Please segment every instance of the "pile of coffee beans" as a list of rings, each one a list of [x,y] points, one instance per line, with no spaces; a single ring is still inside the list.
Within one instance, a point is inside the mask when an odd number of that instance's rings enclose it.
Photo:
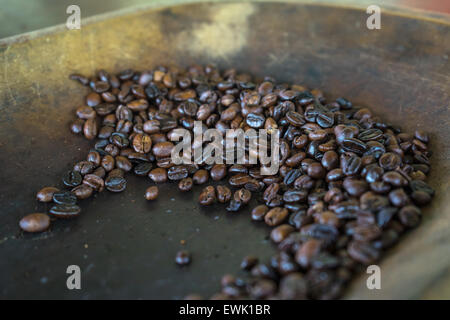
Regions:
[[[257,257],[249,256],[242,261],[241,268],[249,272],[248,280],[229,275],[223,276],[221,292],[213,295],[214,299],[244,298],[267,299],[331,299],[339,297],[349,280],[366,265],[377,263],[384,251],[398,241],[401,234],[421,223],[421,207],[431,201],[434,191],[424,180],[430,169],[427,133],[420,131],[410,134],[382,121],[367,108],[355,106],[344,97],[329,101],[320,90],[310,90],[301,85],[278,83],[271,77],[255,80],[232,69],[221,72],[213,66],[193,66],[185,70],[162,67],[144,71],[126,70],[114,75],[102,70],[90,79],[77,74],[70,77],[93,91],[86,96],[85,104],[75,111],[77,119],[70,126],[71,131],[96,142],[84,161],[77,162],[62,178],[67,191],[48,186],[37,193],[37,200],[54,203],[48,213],[55,218],[73,218],[81,213],[77,201],[88,198],[98,191],[123,192],[127,187],[126,173],[150,178],[155,184],[176,180],[180,191],[187,192],[195,186],[213,182],[202,190],[197,202],[207,206],[219,201],[230,214],[247,210],[252,220],[264,223],[271,228],[270,237],[279,250],[268,262],[260,262]],[[170,156],[175,145],[171,140],[175,129],[182,128],[193,131],[194,121],[202,121],[202,129],[217,128],[223,135],[227,129],[265,129],[271,135],[278,129],[281,138],[279,143],[280,167],[275,175],[262,175],[260,164],[210,164],[204,159],[195,164],[175,165]],[[23,218],[19,226],[27,232],[42,232],[51,226],[48,214],[34,213]],[[175,262],[184,266],[191,261],[191,254],[183,250],[176,255]],[[152,186],[145,191],[145,199],[156,200],[159,188]],[[258,204],[249,209],[250,203]]]

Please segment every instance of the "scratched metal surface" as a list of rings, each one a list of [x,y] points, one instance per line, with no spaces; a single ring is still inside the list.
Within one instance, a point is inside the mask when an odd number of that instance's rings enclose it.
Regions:
[[[389,251],[382,261],[382,291],[367,291],[363,275],[353,282],[345,298],[449,298],[450,268],[449,156],[448,143],[450,138],[448,110],[450,87],[450,25],[446,16],[418,17],[416,12],[383,12],[381,30],[371,32],[365,28],[366,11],[359,9],[297,3],[250,3],[192,4],[132,11],[91,22],[78,31],[66,31],[62,28],[14,39],[0,45],[0,298],[180,298],[193,291],[207,296],[218,290],[220,274],[235,272],[242,257],[249,252],[268,258],[274,247],[267,240],[268,229],[250,221],[248,210],[232,217],[220,206],[205,210],[198,207],[195,200],[199,190],[190,195],[180,194],[172,183],[162,186],[162,196],[154,203],[145,202],[142,196],[149,180],[130,177],[128,190],[121,194],[102,193],[82,203],[83,214],[75,221],[57,221],[49,232],[39,235],[24,235],[19,231],[18,221],[24,214],[49,209],[34,200],[35,193],[41,186],[60,184],[59,178],[74,162],[83,158],[90,143],[69,133],[68,124],[74,116],[72,111],[81,104],[87,90],[66,78],[72,71],[92,75],[98,67],[113,72],[126,68],[148,68],[160,64],[185,66],[194,63],[214,63],[221,67],[235,66],[240,70],[260,76],[268,74],[280,80],[321,88],[332,97],[345,96],[357,104],[369,106],[384,117],[391,111],[390,121],[407,129],[420,128],[432,133],[434,154],[431,183],[437,190],[437,196],[425,212],[422,225],[404,237],[399,245]],[[82,270],[82,291],[66,290],[66,266],[78,264]],[[180,270],[173,263],[174,254],[182,247],[193,252],[193,264]]]

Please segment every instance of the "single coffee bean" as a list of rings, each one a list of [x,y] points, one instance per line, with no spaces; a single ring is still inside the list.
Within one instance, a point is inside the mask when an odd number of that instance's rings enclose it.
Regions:
[[[184,192],[189,191],[192,189],[193,185],[193,179],[189,177],[181,179],[178,185],[179,190]]]
[[[24,231],[32,233],[42,232],[48,229],[50,225],[50,219],[48,215],[41,213],[34,213],[26,216],[21,219],[19,223],[20,228]]]
[[[53,197],[53,202],[57,203],[58,204],[72,205],[76,204],[77,200],[77,197],[72,193],[68,191],[57,191],[59,192],[54,192]]]
[[[251,199],[251,195],[252,195],[250,191],[246,189],[238,189],[234,194],[234,200],[242,203],[243,204],[247,204]]]
[[[209,178],[209,174],[207,170],[201,169],[197,171],[196,171],[194,175],[193,176],[193,180],[195,184],[203,184],[207,182]]]
[[[148,175],[151,180],[156,183],[163,183],[167,181],[168,180],[167,171],[166,169],[162,168],[156,168],[152,170],[151,170]]]
[[[217,181],[221,180],[226,176],[227,172],[227,168],[225,164],[217,164],[213,166],[210,171],[211,178],[215,181]]]
[[[411,228],[416,226],[419,224],[421,217],[421,213],[420,209],[412,205],[409,205],[404,207],[399,211],[398,215],[401,223],[405,226]]]
[[[276,226],[280,224],[287,218],[288,214],[288,210],[285,208],[279,207],[275,207],[268,211],[264,218],[267,225],[272,226]]]
[[[58,218],[68,219],[69,218],[73,218],[79,215],[80,211],[81,211],[80,207],[76,205],[62,204],[57,204],[52,207],[49,211],[50,214]]]
[[[145,199],[148,200],[153,200],[157,199],[157,198],[159,194],[159,190],[157,186],[151,186],[146,189],[145,195]]]
[[[258,258],[254,256],[247,256],[245,257],[244,257],[240,265],[241,269],[248,271],[252,269],[258,262]]]
[[[57,192],[59,192],[59,189],[55,187],[44,187],[37,193],[36,198],[38,201],[45,202],[51,202],[53,199],[54,194]]]
[[[273,242],[278,243],[279,243],[284,240],[287,236],[295,230],[295,228],[288,224],[282,224],[273,229],[270,236]]]
[[[110,176],[105,179],[105,185],[106,189],[112,192],[121,192],[125,190],[126,188],[127,183],[124,177],[120,176]]]
[[[75,171],[68,171],[63,177],[63,184],[69,187],[74,187],[80,185],[83,179],[83,178],[79,172]]]
[[[213,186],[207,186],[207,187],[203,189],[199,197],[199,203],[202,205],[211,205],[216,199],[216,194],[215,190]]]
[[[217,200],[221,203],[225,203],[229,201],[230,201],[232,194],[230,189],[226,186],[219,185],[216,187],[217,195]]]
[[[175,259],[176,264],[182,266],[190,264],[191,260],[191,254],[187,251],[183,251],[185,250],[177,252]]]
[[[261,221],[265,218],[264,217],[269,210],[269,208],[265,205],[259,205],[252,209],[251,216],[252,220],[257,221]]]
[[[78,199],[86,199],[90,197],[93,193],[93,189],[90,187],[84,184],[82,184],[72,189],[71,191],[77,198]]]

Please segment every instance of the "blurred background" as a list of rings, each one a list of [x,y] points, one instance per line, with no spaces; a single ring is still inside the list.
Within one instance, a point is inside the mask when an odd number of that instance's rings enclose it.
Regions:
[[[3,38],[59,24],[63,23],[67,20],[66,8],[70,5],[78,5],[81,9],[81,19],[95,15],[113,11],[137,6],[150,5],[153,3],[160,3],[195,2],[191,0],[86,0],[0,0],[0,38]],[[425,10],[439,12],[450,13],[450,0],[361,0],[357,1],[353,0],[319,0],[307,2],[324,2],[328,3],[332,2],[343,4],[357,3],[360,5],[365,5],[376,4],[381,6],[385,5],[394,6],[403,6]],[[216,2],[224,2],[228,0],[209,0]]]

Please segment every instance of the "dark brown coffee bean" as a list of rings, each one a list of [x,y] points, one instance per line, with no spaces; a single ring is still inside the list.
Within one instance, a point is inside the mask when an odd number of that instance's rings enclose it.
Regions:
[[[287,236],[295,230],[295,228],[288,224],[283,224],[278,226],[271,231],[271,235],[270,235],[273,242],[278,243],[279,243],[284,240]]]
[[[70,187],[74,187],[80,185],[83,179],[80,173],[76,171],[68,171],[63,177],[63,181],[64,185]]]
[[[229,201],[230,201],[232,194],[230,189],[226,186],[219,185],[216,187],[217,191],[217,200],[221,203],[225,203]]]
[[[174,180],[176,181],[181,180],[187,177],[189,173],[187,167],[183,165],[179,165],[177,166],[173,166],[168,169],[167,174],[167,175],[170,180]]]
[[[234,200],[242,203],[243,204],[247,204],[251,199],[251,195],[252,195],[250,191],[245,189],[238,189],[234,194]]]
[[[146,200],[156,200],[159,194],[159,190],[157,186],[151,186],[146,189],[145,194],[144,196]]]
[[[321,241],[317,239],[309,239],[301,246],[295,254],[295,259],[298,264],[304,268],[307,268],[310,264],[314,256],[316,256],[320,251],[322,247],[322,241]]]
[[[111,171],[115,166],[115,160],[112,155],[107,155],[102,158],[101,165],[107,172]]]
[[[169,157],[171,156],[171,152],[174,146],[172,142],[165,141],[167,142],[163,142],[155,144],[152,149],[153,153],[156,157],[161,158]]]
[[[71,218],[78,216],[81,210],[79,206],[75,205],[63,204],[57,204],[52,207],[49,211],[50,214],[58,218],[66,219]]]
[[[392,185],[392,186],[399,187],[407,186],[408,184],[408,182],[404,176],[399,173],[395,171],[388,171],[390,172],[386,172],[382,177],[383,181]]]
[[[151,149],[152,145],[152,141],[149,135],[139,133],[134,136],[133,143],[133,147],[136,152],[141,153],[148,153]]]
[[[98,131],[98,126],[97,122],[95,118],[90,118],[92,119],[87,119],[84,124],[83,130],[85,138],[89,140],[90,140],[94,139],[97,135]]]
[[[280,298],[287,300],[303,300],[307,298],[308,290],[308,286],[307,282],[304,278],[301,273],[292,273],[282,278],[280,282],[280,286],[279,291]]]
[[[108,176],[105,180],[105,186],[108,191],[115,192],[121,192],[125,190],[126,188],[127,183],[124,177],[120,176]]]
[[[388,171],[390,170],[394,170],[395,169],[401,165],[402,161],[399,155],[395,153],[391,153],[389,152],[384,154],[380,157],[379,162],[380,167]]]
[[[43,213],[34,213],[26,216],[21,219],[19,223],[20,228],[24,231],[32,233],[42,232],[48,229],[50,225],[50,220],[49,216]]]
[[[216,194],[215,190],[213,186],[207,186],[207,187],[203,189],[199,197],[199,203],[202,205],[211,205],[216,199]]]
[[[245,256],[240,265],[241,269],[248,271],[252,269],[258,262],[258,258],[254,256]]]
[[[226,176],[227,172],[227,168],[225,164],[216,164],[211,168],[210,172],[211,178],[215,181],[219,181],[223,179]]]
[[[209,178],[209,172],[203,169],[199,169],[201,170],[196,171],[193,176],[193,180],[195,184],[203,184],[207,182]]]
[[[134,167],[134,173],[138,176],[147,176],[153,167],[152,163],[148,162],[143,162],[145,163],[140,163]]]
[[[131,171],[133,166],[132,164],[126,157],[122,156],[117,156],[115,159],[115,164],[117,168],[127,172]]]
[[[265,205],[259,205],[252,209],[251,216],[252,220],[257,221],[261,221],[265,218],[264,217],[269,210],[269,208]]]
[[[162,168],[156,168],[152,170],[151,170],[149,174],[148,175],[151,180],[156,183],[163,183],[167,181],[168,180],[167,171],[166,169]]]
[[[288,210],[284,208],[280,207],[275,207],[268,211],[264,218],[267,225],[272,226],[276,226],[280,224],[287,218],[288,214]]]
[[[175,258],[176,265],[177,264],[181,266],[182,266],[190,264],[191,260],[191,256],[189,252],[187,251],[178,251]]]
[[[90,187],[84,184],[82,184],[72,189],[71,191],[77,198],[78,199],[86,199],[90,197],[93,193],[93,189]]]
[[[348,253],[352,259],[353,259],[366,265],[372,264],[378,260],[380,256],[380,252],[374,248],[372,244],[365,242],[356,241],[352,241],[348,247]]]
[[[101,97],[98,93],[92,92],[86,96],[86,104],[90,107],[94,107],[98,105],[102,102]]]
[[[54,194],[57,192],[59,192],[59,189],[55,187],[44,187],[37,193],[36,198],[38,201],[45,202],[51,202],[53,199]]]
[[[416,226],[420,223],[421,217],[421,213],[420,209],[412,205],[409,205],[404,207],[399,211],[398,215],[401,223],[405,226],[411,228]]]
[[[192,189],[193,185],[193,179],[189,177],[181,179],[178,185],[179,190],[184,192],[189,191]]]
[[[94,174],[88,174],[84,176],[83,183],[89,186],[94,189],[94,190],[99,192],[103,191],[104,187],[104,180],[98,176]]]

